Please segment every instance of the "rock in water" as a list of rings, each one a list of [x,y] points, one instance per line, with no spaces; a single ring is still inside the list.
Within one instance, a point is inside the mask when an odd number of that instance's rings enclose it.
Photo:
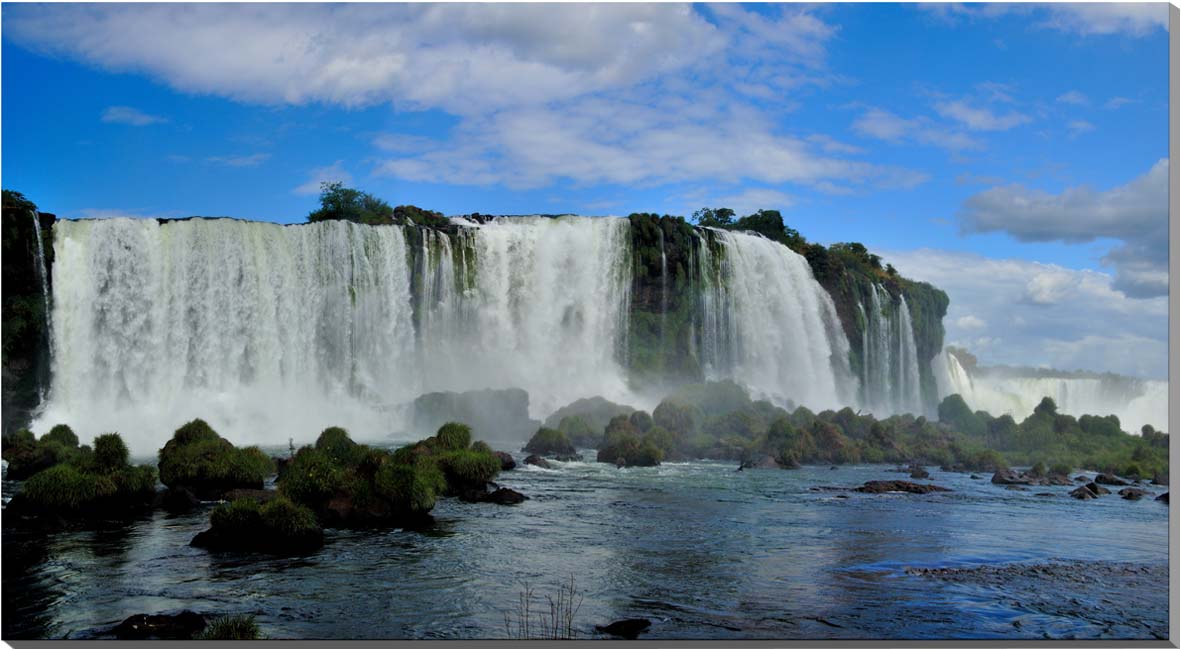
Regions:
[[[1089,500],[1097,497],[1095,493],[1089,489],[1086,485],[1077,488],[1070,492],[1070,495],[1075,498],[1081,500]]]
[[[772,469],[781,468],[780,464],[770,455],[763,455],[763,456],[754,460],[750,460],[743,462],[738,469]]]
[[[494,453],[500,461],[502,471],[507,471],[515,469],[516,463],[513,457],[509,453],[501,451],[495,451]]]
[[[595,626],[597,632],[627,639],[636,639],[639,634],[647,630],[652,625],[649,620],[641,618],[635,618],[616,621],[604,626]]]
[[[163,614],[155,615],[142,614],[130,616],[111,630],[117,639],[126,640],[142,640],[146,639],[167,640],[184,640],[191,639],[203,630],[207,623],[206,616],[188,610],[172,615]]]
[[[1129,483],[1117,477],[1110,473],[1104,473],[1099,475],[1094,479],[1094,483],[1113,486],[1128,486]]]
[[[501,487],[490,493],[484,498],[484,502],[506,505],[518,504],[528,499],[528,497],[514,490],[505,487]]]
[[[543,458],[537,455],[530,455],[524,459],[524,464],[537,466],[540,468],[551,468],[551,465]]]
[[[1157,501],[1163,502],[1167,504],[1169,503],[1169,492],[1166,492],[1154,499]]]
[[[924,467],[917,465],[912,465],[909,476],[913,479],[929,479],[930,475],[928,471]]]
[[[920,484],[898,480],[893,480],[889,481],[868,481],[862,486],[854,489],[854,491],[878,494],[892,492],[902,492],[920,494],[924,494],[932,492],[941,491],[946,492],[951,490],[947,488],[931,484]]]
[[[1110,494],[1111,492],[1107,489],[1101,486],[1095,482],[1090,482],[1084,486],[1096,496]]]
[[[1150,493],[1144,490],[1132,487],[1128,487],[1120,490],[1118,493],[1124,500],[1137,500]]]
[[[1029,485],[1033,481],[1027,476],[1011,469],[1002,469],[995,472],[990,482],[995,484],[1010,485],[1014,484],[1023,485]]]

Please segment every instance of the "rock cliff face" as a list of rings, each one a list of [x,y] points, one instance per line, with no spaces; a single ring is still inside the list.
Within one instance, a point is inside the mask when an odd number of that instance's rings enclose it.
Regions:
[[[56,219],[53,214],[39,213],[35,205],[16,192],[5,191],[3,195],[2,221],[3,275],[2,283],[3,303],[3,351],[0,371],[3,399],[3,429],[5,433],[25,425],[49,383],[49,370],[47,292],[50,288],[53,257],[52,240],[52,227]]]

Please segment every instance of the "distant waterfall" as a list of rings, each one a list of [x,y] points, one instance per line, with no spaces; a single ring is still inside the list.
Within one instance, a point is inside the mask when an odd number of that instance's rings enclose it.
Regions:
[[[1032,368],[978,368],[970,374],[955,355],[945,350],[931,360],[940,398],[959,393],[972,410],[984,410],[995,416],[1008,414],[1020,421],[1029,416],[1043,397],[1049,397],[1055,400],[1059,412],[1072,415],[1117,415],[1125,431],[1138,435],[1143,424],[1150,424],[1158,430],[1168,430],[1168,381],[1144,380],[1112,375],[1049,375]]]
[[[903,296],[899,296],[897,305],[883,287],[873,283],[870,293],[870,308],[867,312],[862,304],[858,303],[864,324],[862,336],[862,405],[868,410],[880,416],[902,413],[925,414],[926,409],[923,404],[917,350],[909,308]]]
[[[707,379],[732,378],[747,385],[757,398],[766,398],[776,402],[804,405],[814,409],[837,408],[848,404],[856,386],[847,366],[848,344],[840,327],[833,301],[813,277],[808,261],[788,248],[760,236],[719,230],[709,231],[720,247],[720,255],[712,253],[706,237],[702,237],[697,259],[701,269],[701,345]]]

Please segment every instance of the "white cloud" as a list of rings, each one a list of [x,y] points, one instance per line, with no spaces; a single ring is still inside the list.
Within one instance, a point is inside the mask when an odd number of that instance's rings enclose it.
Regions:
[[[271,157],[269,153],[253,153],[255,154],[241,155],[211,156],[206,158],[207,162],[233,167],[253,167],[261,164]]]
[[[149,114],[132,107],[126,106],[112,106],[105,109],[101,117],[101,121],[105,123],[112,123],[129,125],[134,126],[144,126],[167,122],[166,118],[159,116]]]
[[[1136,100],[1117,96],[1111,98],[1104,104],[1104,108],[1111,110],[1116,110],[1126,104],[1136,103]]]
[[[412,154],[387,160],[378,172],[413,181],[482,185],[502,183],[515,188],[533,188],[562,178],[585,184],[658,184],[682,181],[733,183],[746,180],[770,184],[790,182],[813,185],[828,181],[905,189],[927,180],[919,172],[827,156],[803,139],[779,133],[761,112],[704,93],[694,101],[676,95],[664,96],[652,106],[629,97],[595,98],[550,107],[504,111],[490,116],[466,120],[457,127],[450,140],[437,142]]]
[[[954,101],[943,101],[936,103],[935,108],[938,113],[946,118],[953,119],[961,123],[971,130],[982,131],[1005,131],[1032,120],[1026,115],[1015,111],[1010,111],[1002,115],[995,113],[987,108],[971,105],[962,99]]]
[[[1089,103],[1088,98],[1082,93],[1076,90],[1071,90],[1057,97],[1056,101],[1062,103],[1074,105],[1085,105]]]
[[[593,91],[634,84],[661,72],[680,68],[718,51],[725,43],[718,30],[688,5],[656,4],[549,5],[545,4],[208,4],[99,4],[27,6],[5,13],[5,34],[29,47],[75,58],[113,70],[145,72],[180,90],[270,104],[324,102],[353,106],[390,102],[409,107],[440,107],[458,114],[569,98]],[[825,36],[823,28],[802,13],[791,24],[799,38],[780,37],[779,43],[807,56]],[[763,34],[773,37],[780,24],[746,21]]]
[[[863,135],[894,143],[912,142],[946,149],[952,152],[982,148],[983,144],[965,134],[942,127],[926,117],[904,118],[883,109],[872,107],[863,112],[852,124],[853,130]]]
[[[1089,122],[1084,120],[1072,120],[1067,125],[1067,129],[1070,130],[1073,135],[1077,135],[1095,130],[1095,126]]]
[[[1103,261],[1116,269],[1115,287],[1133,296],[1149,297],[1167,294],[1168,226],[1168,159],[1161,159],[1145,174],[1124,185],[1103,192],[1084,186],[1067,188],[1057,195],[1016,184],[992,188],[972,196],[963,203],[959,215],[962,233],[1003,231],[1021,241],[1059,241],[1067,243],[1085,243],[1104,238],[1122,240],[1122,245],[1109,252]]]
[[[985,321],[973,315],[966,315],[959,318],[955,322],[957,327],[964,330],[983,329],[986,325]]]
[[[883,258],[891,262],[904,276],[932,283],[949,294],[950,304],[946,321],[946,343],[965,346],[981,356],[982,363],[1109,371],[1148,378],[1161,378],[1167,374],[1168,298],[1163,296],[1147,299],[1135,299],[1116,289],[1110,274],[1015,259],[992,259],[973,253],[924,249],[901,252],[882,251]],[[1116,353],[1105,352],[1103,344],[1111,344]]]
[[[1168,3],[1096,2],[1092,3],[924,3],[916,6],[947,22],[954,23],[962,19],[970,20],[991,19],[1013,14],[1035,17],[1034,27],[1056,30],[1081,36],[1110,35],[1114,34],[1137,37],[1150,35],[1168,27]]]
[[[767,188],[751,188],[738,193],[720,197],[708,204],[732,208],[740,216],[754,213],[761,209],[783,210],[793,205],[795,201],[793,197],[783,192]]]
[[[353,182],[353,178],[342,166],[343,161],[337,160],[331,166],[319,167],[312,170],[308,181],[293,189],[293,193],[300,195],[315,195],[319,194],[322,182],[340,182],[348,186]]]

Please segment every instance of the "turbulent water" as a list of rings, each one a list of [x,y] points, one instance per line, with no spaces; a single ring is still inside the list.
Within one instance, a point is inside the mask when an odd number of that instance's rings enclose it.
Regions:
[[[865,322],[862,338],[862,404],[868,411],[880,416],[907,412],[925,414],[928,409],[924,406],[921,390],[918,356],[909,308],[904,297],[900,296],[897,304],[893,303],[891,296],[883,287],[873,284],[868,312],[863,304],[858,303],[858,309]]]
[[[6,529],[3,539],[4,638],[97,638],[133,614],[193,610],[207,614],[254,614],[264,634],[273,638],[505,638],[504,615],[513,615],[523,580],[533,585],[539,608],[571,574],[584,598],[573,622],[577,638],[596,637],[593,626],[638,616],[653,621],[644,638],[731,641],[744,638],[1003,639],[1150,639],[1168,635],[1168,506],[1149,498],[1128,502],[1113,494],[1085,503],[1066,496],[1071,487],[1040,487],[1024,492],[932,468],[933,481],[954,491],[924,495],[863,494],[839,490],[871,480],[899,478],[883,466],[806,467],[797,471],[735,471],[731,463],[698,462],[622,470],[591,462],[554,463],[553,471],[529,467],[502,474],[497,480],[532,498],[514,507],[441,500],[433,512],[437,522],[431,530],[328,531],[324,548],[305,558],[285,559],[237,553],[210,553],[187,545],[208,524],[208,509],[174,517],[158,512],[133,523],[100,530],[27,535]]]
[[[1143,425],[1148,424],[1159,430],[1168,431],[1168,383],[1164,381],[1142,380],[1125,377],[1101,376],[1038,376],[1036,370],[1021,370],[1009,368],[983,368],[970,373],[963,367],[955,355],[944,351],[932,360],[932,366],[941,398],[958,392],[973,410],[984,410],[994,415],[1009,414],[1019,421],[1030,415],[1041,399],[1047,396],[1053,398],[1060,412],[1076,416],[1116,414],[1125,430],[1138,435]]]

